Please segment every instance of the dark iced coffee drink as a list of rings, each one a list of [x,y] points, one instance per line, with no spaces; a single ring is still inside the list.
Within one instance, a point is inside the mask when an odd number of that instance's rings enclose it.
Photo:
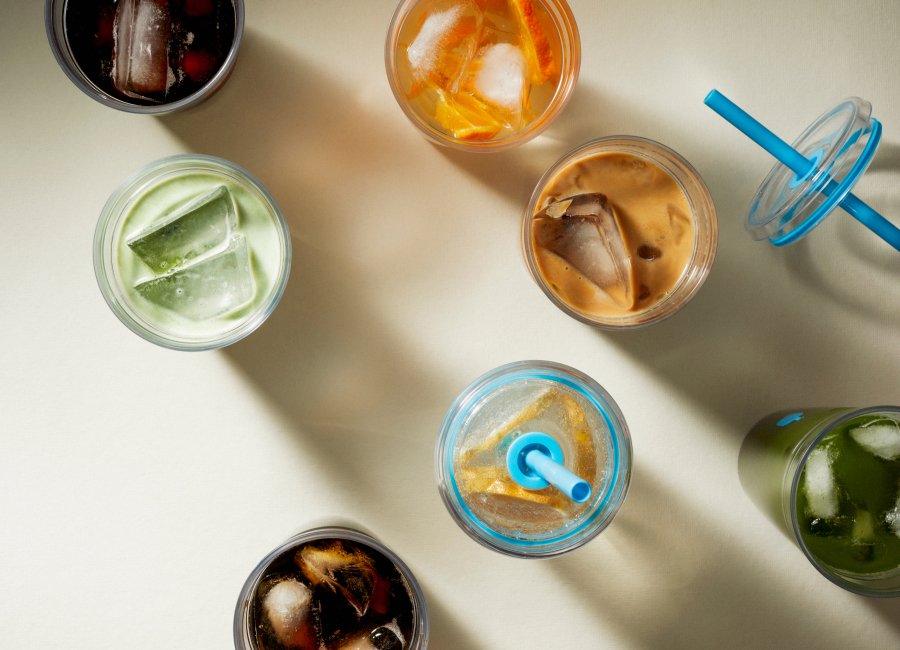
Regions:
[[[235,38],[236,16],[234,0],[67,0],[64,14],[65,38],[72,56],[83,74],[98,88],[108,94],[131,104],[156,105],[174,102],[196,93],[210,81],[226,61]]]
[[[389,551],[367,536],[344,529],[322,529],[298,536],[275,551],[260,565],[248,581],[239,603],[236,622],[236,647],[240,650],[406,650],[424,648],[427,637],[423,598],[407,568],[395,557],[388,557]]]

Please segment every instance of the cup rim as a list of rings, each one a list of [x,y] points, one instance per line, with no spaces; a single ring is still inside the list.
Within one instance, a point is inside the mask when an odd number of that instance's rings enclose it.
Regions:
[[[848,591],[861,595],[870,597],[887,598],[900,596],[900,565],[893,571],[870,575],[848,572],[829,567],[825,562],[817,558],[807,546],[802,536],[797,515],[797,497],[801,475],[808,457],[822,439],[835,429],[851,420],[864,415],[883,413],[890,413],[900,416],[900,406],[879,405],[846,410],[824,424],[808,444],[804,444],[791,479],[789,501],[789,511],[791,527],[796,543],[816,570],[834,584]],[[870,582],[886,578],[897,578],[898,584],[894,587],[881,590],[872,589]],[[859,580],[858,584],[850,578]]]
[[[401,0],[394,12],[387,31],[384,54],[386,71],[390,88],[398,104],[410,122],[432,143],[461,151],[480,153],[494,153],[507,150],[525,143],[537,137],[553,124],[571,100],[580,71],[581,59],[581,39],[575,18],[566,0],[534,0],[541,4],[550,16],[554,25],[560,33],[561,49],[571,60],[571,66],[561,66],[562,72],[553,97],[544,111],[521,130],[502,139],[479,142],[459,140],[428,123],[411,106],[399,83],[397,60],[397,39],[406,19],[417,4],[424,0]]]
[[[410,598],[413,609],[413,628],[411,635],[415,644],[411,650],[423,650],[428,647],[429,631],[429,620],[425,595],[413,573],[402,559],[385,545],[373,536],[355,529],[343,526],[322,526],[296,533],[277,546],[259,561],[247,577],[240,591],[235,608],[233,623],[233,637],[235,650],[250,650],[244,643],[244,635],[249,624],[249,607],[255,587],[272,561],[291,548],[307,542],[323,539],[335,539],[352,541],[369,547],[386,557],[395,567],[410,588]]]
[[[491,370],[474,380],[459,393],[446,413],[435,447],[435,471],[439,493],[452,519],[467,535],[486,548],[513,557],[536,559],[555,557],[577,549],[596,537],[612,522],[625,500],[630,484],[633,465],[633,454],[630,433],[623,414],[612,397],[600,384],[584,373],[566,365],[549,361],[528,360],[509,363]],[[574,529],[538,540],[522,540],[493,531],[486,523],[480,522],[464,502],[453,476],[453,452],[462,419],[490,393],[508,383],[529,378],[538,378],[557,381],[577,391],[588,400],[601,416],[611,441],[614,470],[603,499],[595,504],[589,515]]]
[[[524,210],[521,233],[521,243],[526,267],[533,280],[552,303],[569,316],[583,323],[605,330],[626,330],[643,328],[662,321],[676,314],[690,302],[706,281],[716,257],[718,242],[718,227],[715,205],[703,178],[693,165],[677,152],[658,141],[634,135],[610,135],[591,140],[566,153],[548,168],[538,181]],[[536,212],[538,200],[544,188],[558,173],[578,159],[598,153],[626,153],[647,158],[670,176],[682,191],[691,209],[695,225],[694,234],[695,239],[690,259],[677,283],[663,299],[644,310],[620,317],[604,317],[581,311],[563,301],[546,283],[537,265],[531,240],[531,225]]]
[[[87,77],[82,71],[70,49],[63,25],[65,6],[71,0],[45,0],[44,9],[45,32],[52,52],[60,68],[73,84],[86,95],[99,103],[111,108],[133,114],[163,115],[185,109],[200,103],[216,92],[224,83],[230,75],[236,62],[244,32],[245,14],[244,0],[232,0],[235,12],[235,26],[234,37],[227,56],[215,74],[202,86],[192,93],[176,101],[152,105],[136,104],[107,93]]]
[[[108,306],[123,324],[142,338],[161,347],[182,351],[202,351],[226,347],[241,340],[259,328],[276,308],[284,294],[292,265],[292,248],[290,231],[278,203],[261,182],[243,167],[226,159],[203,154],[179,154],[159,159],[146,164],[126,178],[109,197],[98,218],[93,241],[93,261],[95,276],[102,295]],[[123,215],[123,202],[144,183],[152,181],[154,175],[165,170],[176,171],[183,166],[188,167],[193,163],[214,171],[228,170],[239,176],[255,189],[267,203],[281,244],[282,260],[279,276],[274,283],[268,300],[262,303],[239,324],[218,336],[185,340],[150,329],[131,314],[132,309],[125,309],[116,280],[110,277],[108,266],[112,263],[106,250],[107,233],[116,226]]]

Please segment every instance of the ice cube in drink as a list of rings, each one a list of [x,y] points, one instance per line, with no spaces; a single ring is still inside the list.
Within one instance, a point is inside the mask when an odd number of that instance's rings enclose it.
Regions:
[[[626,309],[633,307],[635,301],[634,274],[629,247],[615,210],[605,195],[597,193],[587,193],[555,201],[534,217],[533,225],[535,246],[541,250],[545,267],[563,265],[570,272],[578,273],[595,287],[598,293],[598,302],[607,299]]]
[[[209,192],[202,194],[186,204],[177,207],[173,213],[167,215],[143,231],[129,238],[127,245],[155,272],[162,272],[180,265],[187,260],[196,258],[224,244],[237,228],[237,212],[232,195],[223,184]]]
[[[237,234],[228,240],[222,248],[174,269],[163,275],[140,281],[134,287],[137,293],[147,300],[168,310],[195,321],[204,320],[231,313],[249,303],[254,296],[255,288],[248,247],[244,235]]]

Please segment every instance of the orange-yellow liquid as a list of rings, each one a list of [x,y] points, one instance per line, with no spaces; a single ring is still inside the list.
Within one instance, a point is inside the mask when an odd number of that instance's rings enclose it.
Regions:
[[[400,86],[414,111],[435,128],[458,140],[476,142],[502,140],[524,129],[545,111],[552,99],[560,80],[562,58],[559,32],[540,0],[422,0],[412,9],[399,33],[396,56]]]

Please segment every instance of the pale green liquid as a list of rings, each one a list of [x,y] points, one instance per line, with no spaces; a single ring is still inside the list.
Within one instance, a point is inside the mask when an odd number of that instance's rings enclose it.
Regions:
[[[144,188],[125,208],[125,214],[118,224],[114,242],[116,253],[117,278],[126,301],[137,317],[149,327],[171,337],[187,340],[201,340],[218,338],[239,327],[262,307],[270,301],[282,274],[283,256],[279,220],[269,202],[251,185],[230,176],[210,171],[192,170],[168,175]],[[193,320],[158,305],[144,298],[134,290],[134,284],[154,276],[154,271],[125,244],[131,237],[195,197],[210,191],[220,185],[226,186],[234,198],[238,214],[238,231],[246,238],[250,250],[251,266],[256,286],[253,300],[235,311],[205,320]]]

